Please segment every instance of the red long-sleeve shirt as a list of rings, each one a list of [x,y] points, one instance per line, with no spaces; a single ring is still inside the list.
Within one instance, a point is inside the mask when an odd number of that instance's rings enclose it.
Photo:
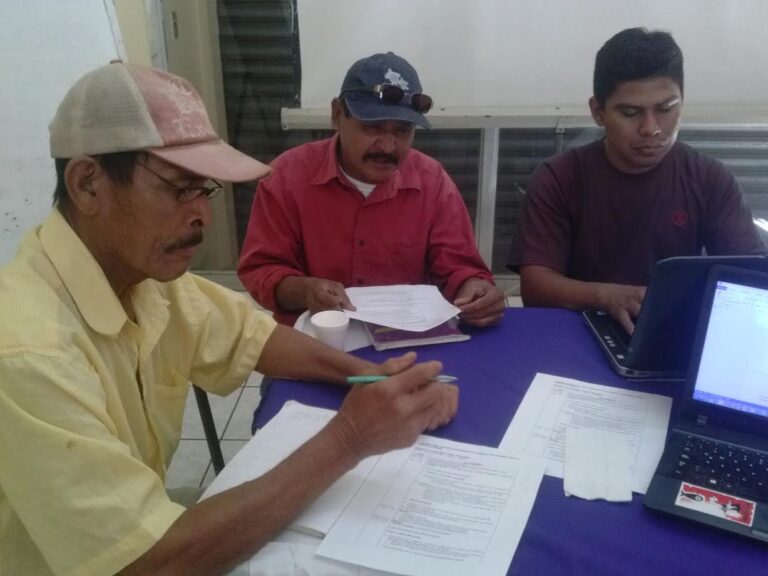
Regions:
[[[271,174],[258,184],[238,269],[239,277],[252,296],[265,307],[274,311],[277,321],[292,324],[298,313],[279,309],[274,292],[284,278],[294,275],[316,277],[338,281],[346,287],[354,286],[431,283],[437,286],[448,300],[452,300],[463,282],[468,278],[477,277],[493,282],[492,275],[477,250],[467,209],[455,185],[439,163],[412,148],[393,177],[377,186],[367,198],[342,174],[336,158],[337,136],[290,149],[273,161]]]

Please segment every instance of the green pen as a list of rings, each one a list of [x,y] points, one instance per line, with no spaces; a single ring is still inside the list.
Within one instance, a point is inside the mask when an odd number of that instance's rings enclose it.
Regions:
[[[345,379],[348,384],[365,384],[378,382],[390,378],[390,376],[380,375],[369,375],[365,376],[350,376]],[[441,374],[430,379],[433,381],[448,383],[456,382],[458,378],[454,376]]]

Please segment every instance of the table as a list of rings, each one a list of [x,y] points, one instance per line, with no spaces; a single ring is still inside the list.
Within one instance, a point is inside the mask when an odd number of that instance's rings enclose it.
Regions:
[[[641,495],[635,494],[631,503],[611,503],[564,497],[561,479],[545,476],[525,530],[507,575],[557,574],[588,575],[663,575],[768,574],[768,547],[705,527],[654,513],[643,508]],[[559,309],[509,308],[501,325],[486,330],[465,329],[473,336],[469,341],[416,348],[420,360],[436,359],[443,362],[445,373],[459,376],[460,398],[459,412],[451,424],[431,434],[468,443],[497,446],[535,374],[541,372],[607,385],[671,396],[673,400],[673,420],[684,384],[668,382],[638,383],[627,380],[615,374],[578,313]],[[254,427],[261,426],[277,413],[286,400],[293,399],[309,405],[337,409],[346,391],[337,385],[273,379],[254,415]],[[376,352],[370,347],[355,352],[361,357],[378,362],[401,351]]]

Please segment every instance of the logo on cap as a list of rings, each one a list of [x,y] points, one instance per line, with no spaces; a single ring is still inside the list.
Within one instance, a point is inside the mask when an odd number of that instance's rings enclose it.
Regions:
[[[384,77],[388,83],[392,85],[398,86],[406,92],[409,88],[409,83],[402,77],[400,73],[394,71],[390,67],[384,75]]]
[[[160,88],[160,92],[165,95],[169,104],[173,103],[179,116],[170,119],[171,125],[175,128],[176,132],[181,139],[201,139],[210,137],[212,132],[208,122],[207,115],[203,102],[191,86],[180,79],[171,78],[165,87]]]

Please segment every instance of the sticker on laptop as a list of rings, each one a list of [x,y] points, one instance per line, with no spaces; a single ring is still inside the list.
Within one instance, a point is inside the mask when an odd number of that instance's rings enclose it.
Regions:
[[[674,505],[697,511],[716,517],[721,518],[750,527],[753,523],[756,503],[727,494],[688,483],[682,482]]]

